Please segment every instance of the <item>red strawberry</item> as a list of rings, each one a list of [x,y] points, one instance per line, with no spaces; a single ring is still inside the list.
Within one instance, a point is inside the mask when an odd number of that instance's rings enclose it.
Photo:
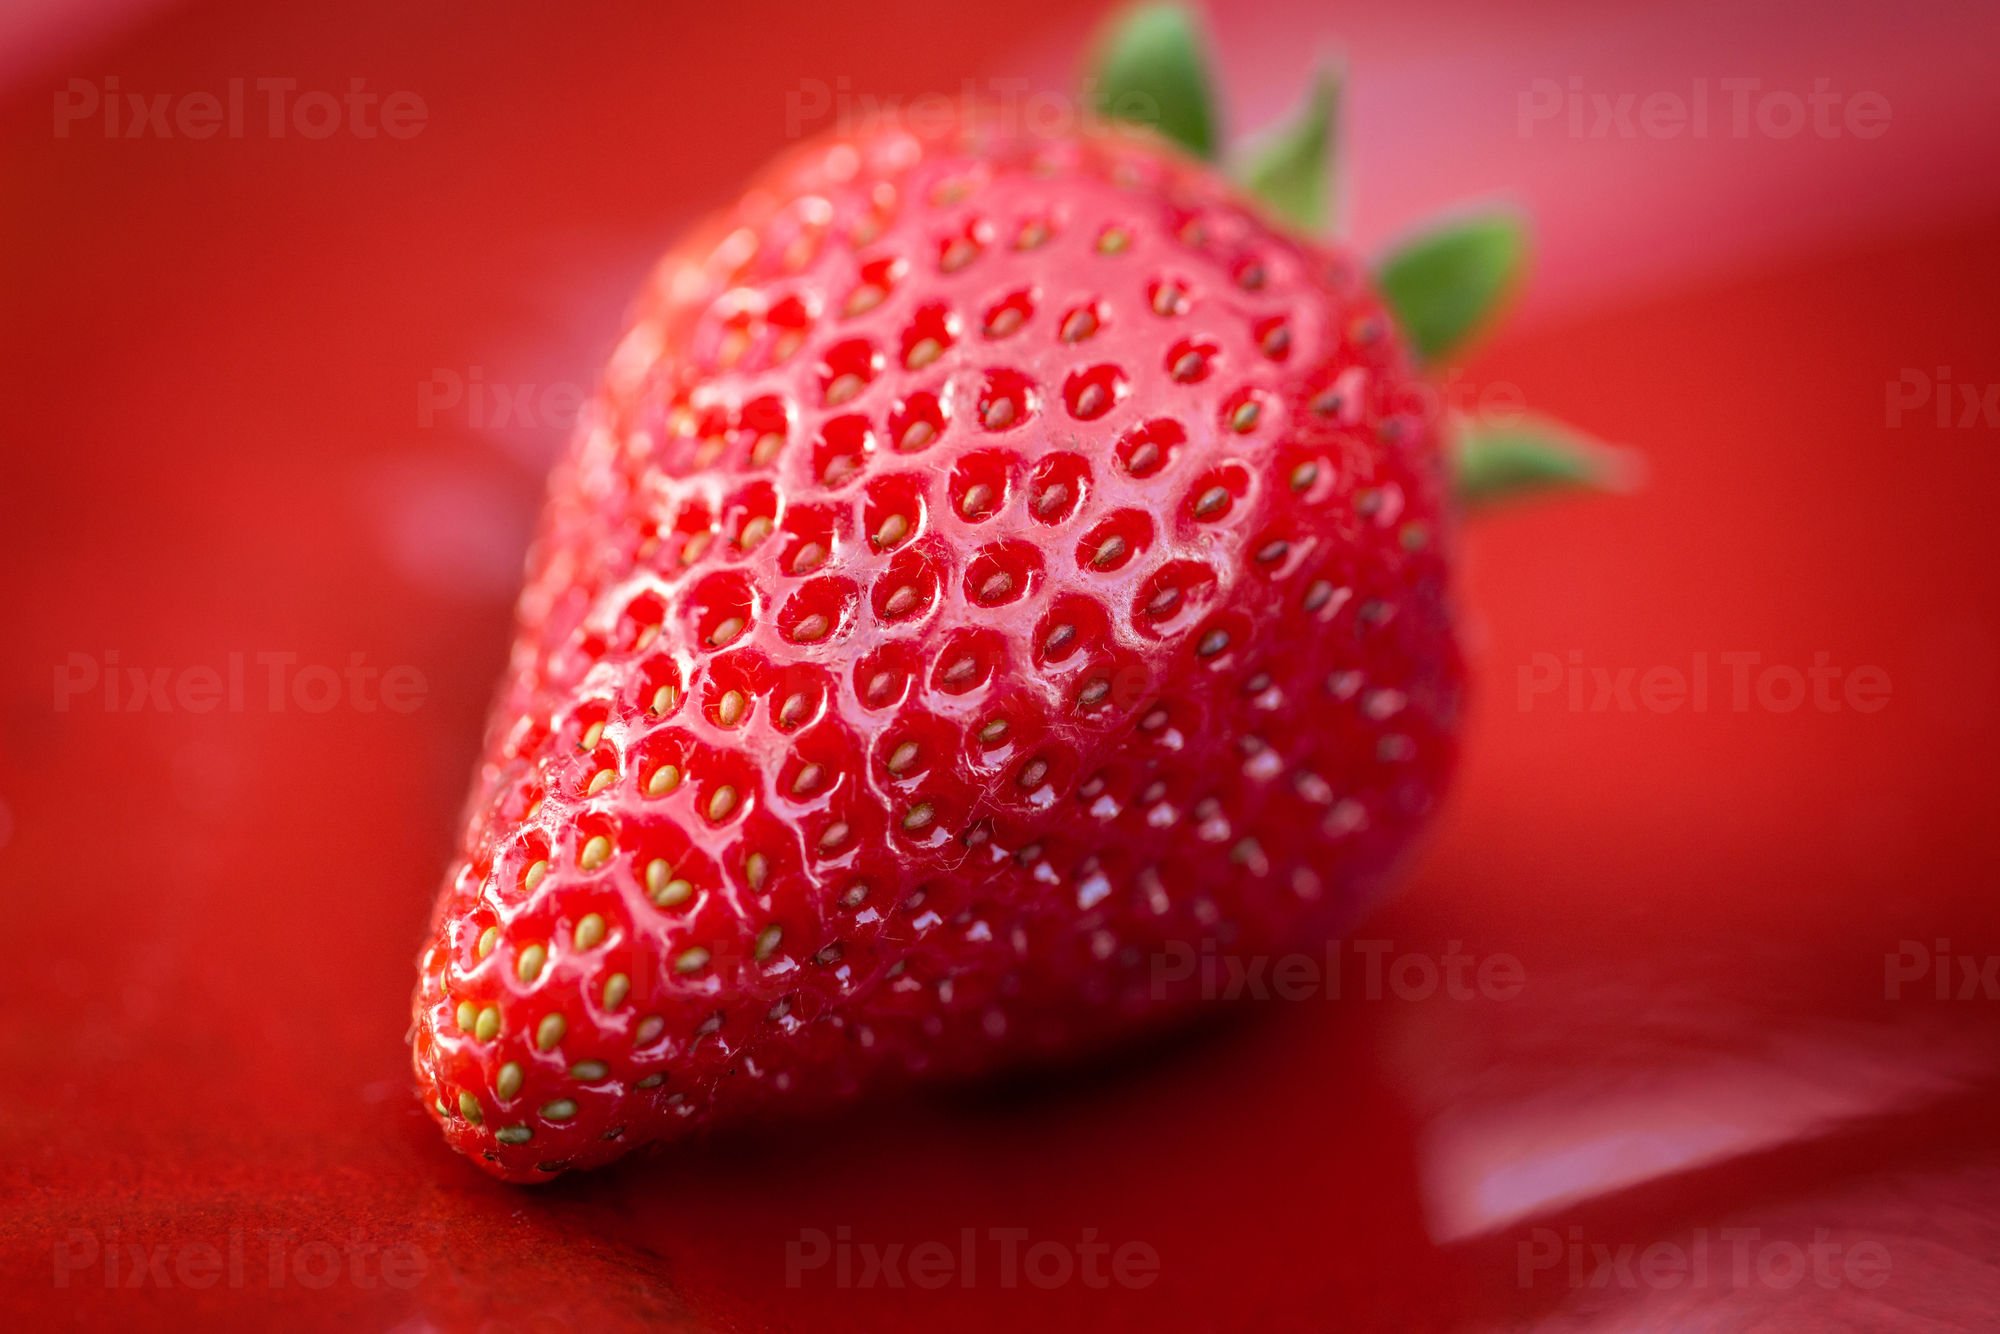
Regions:
[[[965,124],[878,127],[803,148],[660,265],[554,486],[520,610],[518,639],[416,997],[415,1069],[451,1143],[500,1177],[532,1181],[731,1117],[843,1097],[902,1075],[964,1073],[1076,1051],[1186,1010],[1199,986],[1158,965],[1169,948],[1208,942],[1248,955],[1324,934],[1351,919],[1433,806],[1451,763],[1461,676],[1447,599],[1446,484],[1437,422],[1391,322],[1354,260],[1280,229],[1214,172],[1153,136],[1105,128],[1050,140]]]

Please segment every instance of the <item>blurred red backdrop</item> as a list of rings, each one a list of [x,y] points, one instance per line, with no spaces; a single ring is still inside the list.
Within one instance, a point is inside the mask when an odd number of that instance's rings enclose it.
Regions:
[[[513,585],[545,468],[652,255],[771,153],[860,98],[1064,87],[1097,14],[1038,0],[993,7],[446,4],[31,3],[0,18],[0,336],[10,403],[0,428],[6,651],[0,658],[0,1271],[18,1328],[140,1320],[415,1328],[965,1329],[1976,1328],[2000,1322],[2000,939],[1993,910],[2000,576],[1987,541],[2000,459],[2000,83],[1989,72],[2000,8],[1963,4],[1213,4],[1235,126],[1277,113],[1322,48],[1347,58],[1347,221],[1368,250],[1455,200],[1513,197],[1534,213],[1541,242],[1534,293],[1452,384],[1527,401],[1645,452],[1651,480],[1636,497],[1541,504],[1477,522],[1462,589],[1481,686],[1456,797],[1401,894],[1362,928],[1393,960],[1518,959],[1520,994],[1464,1001],[1410,986],[1255,1008],[1107,1069],[872,1107],[840,1121],[734,1138],[530,1192],[496,1185],[450,1154],[412,1098],[403,1038],[416,951],[504,650]],[[979,1279],[924,1291],[787,1271],[788,1246],[844,1228],[856,1248],[955,1241],[966,1228],[1151,1247],[1159,1277],[1141,1290]],[[182,99],[264,79],[405,95],[408,135],[261,125],[200,139],[134,126],[125,94]],[[415,708],[268,699],[257,654],[288,655],[287,672],[367,666],[422,674]],[[207,712],[131,692],[132,672],[178,685],[238,653],[256,686]],[[1713,673],[1707,708],[1651,709],[1620,674],[1695,672]],[[1668,136],[1643,111],[1707,99],[1709,125]],[[1839,672],[1831,710],[1788,693],[1815,666]]]

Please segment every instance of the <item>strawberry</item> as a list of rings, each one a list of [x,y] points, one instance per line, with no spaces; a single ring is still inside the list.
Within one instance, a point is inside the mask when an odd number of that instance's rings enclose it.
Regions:
[[[1323,936],[1354,918],[1435,806],[1452,764],[1462,678],[1449,601],[1450,511],[1441,419],[1389,310],[1354,257],[1308,240],[1211,168],[1157,135],[1100,122],[1051,138],[968,115],[943,123],[879,123],[803,146],[660,264],[555,480],[519,607],[518,636],[415,997],[415,1071],[451,1143],[497,1176],[529,1182],[730,1119],[836,1101],[905,1076],[966,1075],[1075,1053],[1188,1011],[1200,982],[1161,960],[1203,944],[1252,955]],[[1134,21],[1106,67],[1132,54]]]

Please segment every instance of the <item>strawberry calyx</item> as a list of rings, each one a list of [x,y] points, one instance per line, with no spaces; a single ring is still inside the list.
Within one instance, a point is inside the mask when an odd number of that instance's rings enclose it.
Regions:
[[[1528,248],[1526,222],[1510,209],[1474,211],[1419,230],[1377,261],[1376,283],[1420,363],[1430,367],[1460,354],[1494,323],[1523,281]],[[1172,2],[1135,5],[1113,22],[1099,47],[1087,88],[1090,103],[1101,116],[1149,128],[1200,158],[1213,161],[1223,154],[1224,138],[1214,96],[1217,84],[1203,26],[1185,6]],[[1473,507],[1556,488],[1626,491],[1639,475],[1632,452],[1594,442],[1572,429],[1537,419],[1501,422],[1472,417],[1458,421],[1453,459],[1455,489],[1462,504]],[[1261,134],[1253,148],[1235,160],[1234,176],[1274,219],[1297,231],[1315,236],[1327,231],[1336,194],[1334,145],[1342,80],[1333,62],[1325,62],[1297,113]]]

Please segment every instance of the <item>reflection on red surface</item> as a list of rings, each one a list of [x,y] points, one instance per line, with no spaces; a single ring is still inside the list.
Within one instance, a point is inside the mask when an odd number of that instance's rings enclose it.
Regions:
[[[1499,34],[1489,7],[1445,5],[1310,19],[1341,26],[1354,72],[1356,226],[1378,238],[1436,199],[1515,187],[1543,218],[1545,298],[1462,374],[1646,450],[1652,482],[1634,499],[1550,504],[1480,521],[1464,583],[1482,688],[1453,807],[1401,894],[1362,928],[1393,959],[1518,959],[1518,996],[1368,993],[1229,1007],[1213,1026],[1113,1063],[747,1135],[532,1193],[497,1186],[456,1163],[410,1099],[403,1035],[415,951],[503,649],[516,562],[563,412],[546,387],[587,383],[650,256],[699,200],[719,197],[785,137],[786,94],[814,77],[905,94],[1072,48],[1086,20],[1043,2],[940,18],[912,2],[829,27],[813,10],[359,7],[325,15],[216,0],[24,74],[0,114],[8,235],[0,339],[13,389],[0,490],[8,652],[0,661],[0,876],[10,927],[0,979],[0,1303],[27,1326],[169,1320],[424,1327],[955,1328],[1982,1328],[2000,1308],[1993,809],[2000,647],[1989,530],[2000,437],[1979,396],[2000,380],[1989,314],[2000,302],[2000,202],[1989,85],[1948,78],[1992,43],[1991,7],[1617,11],[1632,43],[1597,42],[1603,8],[1546,3]],[[1877,141],[1605,142],[1518,134],[1515,94],[1549,72],[1631,92],[1706,76],[1882,88],[1897,114]],[[72,74],[154,91],[211,88],[276,72],[325,88],[357,76],[422,93],[431,119],[407,142],[55,138],[50,99]],[[992,1262],[932,1290],[786,1265],[813,1233],[883,1257],[970,1229],[1151,1247],[1159,1276],[1143,1288],[1001,1284]],[[1617,677],[1744,653],[1762,669],[1879,668],[1892,684],[1884,708],[1781,708],[1753,692],[1664,713],[1618,694]],[[1301,50],[1277,11],[1216,17],[1246,109]],[[291,693],[303,669],[349,666],[420,670],[422,703],[407,712]],[[236,655],[254,675],[241,707],[159,707],[146,687]],[[1551,658],[1585,673],[1579,703],[1535,684]],[[1897,415],[1906,370],[1954,388]],[[256,654],[292,655],[276,703]]]

